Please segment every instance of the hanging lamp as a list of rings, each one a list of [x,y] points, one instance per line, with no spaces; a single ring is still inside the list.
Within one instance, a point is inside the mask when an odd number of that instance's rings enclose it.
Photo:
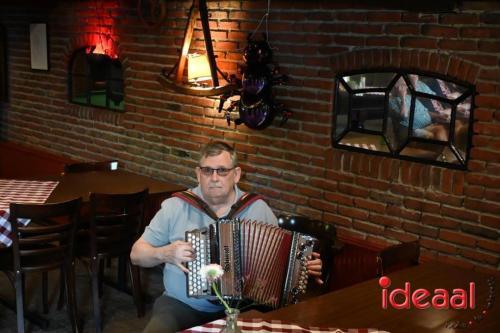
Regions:
[[[189,13],[187,25],[185,30],[183,44],[180,56],[174,67],[169,71],[163,68],[158,81],[166,88],[184,94],[200,96],[212,96],[221,95],[237,88],[229,82],[226,76],[217,66],[213,49],[208,18],[208,12],[206,0],[193,0]],[[206,54],[196,54],[188,55],[198,14],[201,20],[205,44]],[[188,74],[189,82],[183,81],[186,64],[190,61],[197,63],[188,64]],[[218,73],[222,76],[227,83],[226,85],[219,85]],[[197,77],[193,72],[210,73],[209,75],[205,74]],[[202,68],[198,66],[206,66],[208,59],[208,68]],[[202,58],[207,59],[201,62]],[[212,81],[211,85],[207,82]]]

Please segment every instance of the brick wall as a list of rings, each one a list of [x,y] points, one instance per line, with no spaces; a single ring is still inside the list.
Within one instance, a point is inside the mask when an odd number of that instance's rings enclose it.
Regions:
[[[200,145],[212,139],[222,139],[234,144],[239,151],[245,174],[242,185],[245,189],[263,193],[276,211],[303,214],[336,224],[340,236],[359,239],[381,245],[419,238],[424,256],[479,270],[499,270],[500,234],[500,8],[493,1],[465,8],[459,13],[413,12],[367,8],[359,5],[353,10],[343,1],[272,1],[269,25],[270,41],[275,50],[275,59],[290,77],[288,85],[275,88],[277,96],[294,114],[284,127],[273,126],[261,131],[229,127],[217,109],[216,99],[186,96],[163,90],[157,81],[161,68],[170,67],[176,62],[191,1],[168,1],[168,18],[160,28],[147,28],[141,23],[135,10],[136,1],[114,1],[105,2],[106,23],[118,45],[118,54],[124,65],[126,112],[122,114],[70,104],[67,100],[67,66],[72,50],[83,45],[95,28],[95,2],[52,2],[49,8],[36,3],[29,6],[0,5],[0,22],[6,27],[8,38],[9,103],[2,105],[0,134],[4,138],[62,153],[73,158],[93,160],[117,158],[130,170],[186,185],[195,184],[193,170]],[[332,149],[330,136],[331,130],[334,76],[337,71],[384,66],[422,69],[448,75],[475,84],[477,89],[473,145],[468,171],[460,171],[393,159]],[[265,11],[268,1],[209,1],[212,35],[220,67],[225,71],[235,72],[248,33],[254,30]],[[28,22],[48,22],[50,70],[45,72],[30,71]],[[198,39],[193,45],[197,47],[203,42]]]

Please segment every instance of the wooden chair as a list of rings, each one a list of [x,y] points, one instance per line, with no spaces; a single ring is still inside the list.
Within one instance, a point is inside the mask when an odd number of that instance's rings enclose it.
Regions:
[[[67,173],[88,172],[91,171],[110,171],[117,170],[118,166],[118,161],[114,160],[107,160],[109,161],[89,162],[82,162],[78,163],[66,164],[64,168],[64,172]]]
[[[10,264],[4,262],[7,274],[16,291],[16,307],[18,332],[24,332],[24,277],[26,273],[37,272],[43,272],[44,309],[49,308],[46,304],[47,278],[46,272],[53,270],[60,269],[64,278],[64,287],[67,297],[67,309],[73,332],[79,332],[79,326],[77,320],[77,312],[75,288],[74,255],[74,242],[81,200],[80,198],[65,202],[50,204],[10,204],[10,215],[9,220],[12,226],[11,236],[12,240],[12,260]],[[17,224],[18,218],[31,219],[30,223],[25,227]]]
[[[328,291],[331,280],[331,267],[335,253],[339,250],[336,241],[336,230],[334,225],[317,220],[313,220],[303,216],[279,215],[278,220],[279,226],[285,229],[310,235],[318,239],[319,243],[318,252],[320,253],[323,264],[322,271],[322,279],[324,283],[321,286],[312,281],[308,285],[306,294],[300,298],[304,299],[319,295]]]
[[[377,257],[377,275],[380,277],[391,272],[404,268],[416,265],[418,265],[419,261],[420,249],[418,241],[411,242],[407,242],[391,246],[380,251]]]
[[[92,287],[92,294],[96,332],[101,332],[102,327],[100,303],[100,290],[102,279],[100,264],[103,259],[116,258],[123,259],[129,269],[134,301],[136,305],[138,317],[142,317],[144,313],[139,267],[132,265],[129,258],[132,245],[138,237],[144,222],[144,211],[148,190],[127,194],[90,193],[90,224],[87,229],[78,230],[78,244],[77,257],[89,259]]]

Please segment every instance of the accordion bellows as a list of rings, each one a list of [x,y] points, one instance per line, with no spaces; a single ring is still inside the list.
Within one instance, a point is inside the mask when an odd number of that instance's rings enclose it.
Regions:
[[[264,304],[274,308],[297,302],[301,294],[305,292],[307,284],[307,275],[306,264],[307,258],[311,253],[316,240],[310,236],[290,231],[271,225],[254,221],[241,220],[219,220],[208,229],[198,229],[186,232],[186,241],[191,242],[197,254],[195,261],[188,263],[188,297],[212,297],[212,285],[198,274],[200,268],[206,264],[217,263],[223,267],[224,274],[219,282],[221,293],[226,299],[249,299],[260,304]]]

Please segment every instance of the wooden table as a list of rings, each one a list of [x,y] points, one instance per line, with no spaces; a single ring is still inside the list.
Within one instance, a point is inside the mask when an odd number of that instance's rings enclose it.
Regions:
[[[82,197],[84,203],[88,202],[90,192],[113,193],[129,193],[141,191],[145,188],[149,188],[149,195],[145,215],[145,221],[148,223],[161,206],[161,202],[175,192],[186,189],[182,186],[121,170],[113,171],[96,171],[76,173],[67,173],[57,177],[44,177],[44,180],[58,180],[59,184],[52,193],[47,200],[48,203],[70,200],[76,197]]]
[[[481,311],[485,305],[488,292],[487,276],[470,270],[466,270],[440,263],[433,263],[429,262],[390,274],[392,284],[388,289],[403,288],[405,282],[411,282],[411,290],[424,287],[433,293],[435,288],[443,288],[452,293],[453,288],[468,288],[469,282],[476,282],[476,310],[440,310],[430,309],[420,310],[413,307],[409,310],[381,309],[381,288],[378,283],[378,279],[372,280],[326,294],[291,306],[266,313],[250,312],[241,315],[248,318],[259,317],[265,320],[281,320],[297,324],[301,326],[312,326],[346,328],[376,328],[394,333],[403,332],[438,332],[442,333],[461,332],[465,333],[478,332],[500,332],[500,280],[497,275],[495,292],[496,302],[488,315],[481,321],[469,329],[445,329],[445,322],[452,320],[468,321]]]
[[[67,173],[57,177],[47,177],[44,179],[58,180],[59,184],[52,193],[47,201],[48,203],[68,200],[77,197],[81,196],[84,202],[88,201],[90,192],[117,193],[128,193],[140,191],[147,187],[151,196],[168,195],[174,192],[185,189],[185,187],[169,183],[133,173],[120,170],[114,171],[96,171],[77,173]]]

